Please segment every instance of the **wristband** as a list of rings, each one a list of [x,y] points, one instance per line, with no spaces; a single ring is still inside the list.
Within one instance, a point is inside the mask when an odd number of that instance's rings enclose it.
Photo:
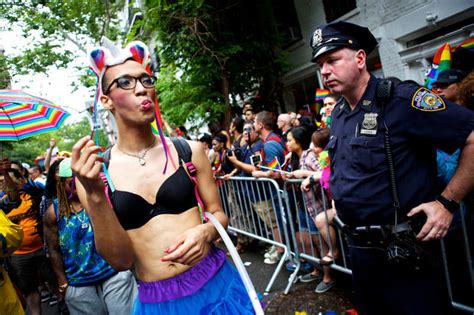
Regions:
[[[61,293],[65,292],[68,286],[68,283],[67,282],[61,285],[58,285],[58,291]]]
[[[314,186],[315,182],[314,177],[312,176],[309,177],[309,182],[311,186]]]
[[[446,198],[441,195],[439,195],[436,200],[442,204],[449,212],[453,213],[457,210],[458,210],[460,206],[459,203],[455,202],[454,200],[450,200]]]

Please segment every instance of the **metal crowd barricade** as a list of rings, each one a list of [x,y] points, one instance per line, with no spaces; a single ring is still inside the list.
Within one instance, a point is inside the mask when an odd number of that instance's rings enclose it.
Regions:
[[[306,260],[317,264],[321,264],[321,258],[325,256],[322,249],[323,236],[317,231],[312,232],[310,227],[312,222],[316,226],[315,217],[310,215],[309,208],[313,209],[313,214],[320,213],[323,222],[320,228],[324,228],[328,231],[333,228],[335,236],[328,235],[326,243],[328,244],[329,252],[334,258],[335,245],[339,253],[340,260],[333,259],[334,263],[328,266],[331,268],[348,274],[352,274],[347,257],[347,243],[339,230],[335,229],[329,219],[329,214],[330,206],[324,189],[319,185],[307,192],[303,192],[300,187],[303,180],[299,179],[290,179],[285,182],[284,189],[287,203],[287,207],[291,213],[295,214],[296,220],[295,225],[298,232],[295,237],[298,244],[294,252],[296,267],[295,274],[301,269],[301,260]]]
[[[471,211],[474,209],[466,209],[463,202],[461,208],[455,215],[449,231],[445,238],[441,242],[441,249],[446,281],[448,285],[448,294],[453,307],[460,310],[474,315],[474,264],[471,249],[474,248],[474,241],[473,237],[474,233],[474,215]]]
[[[296,268],[289,277],[284,293],[288,293],[301,267],[301,259],[320,265],[322,255],[320,246],[323,237],[318,233],[316,237],[295,231],[302,231],[302,222],[308,222],[313,219],[309,214],[308,208],[322,208],[323,226],[328,230],[332,224],[329,213],[330,206],[323,189],[318,185],[310,199],[304,200],[304,193],[300,188],[302,181],[293,179],[285,182],[282,191],[277,182],[271,179],[244,177],[232,177],[228,182],[218,178],[219,192],[224,210],[229,218],[229,230],[248,237],[256,239],[281,248],[284,252],[265,290],[265,295],[269,292],[278,274],[281,270],[286,260],[293,259],[296,264]],[[457,222],[453,223],[448,235],[440,242],[442,257],[449,297],[454,308],[469,313],[474,313],[474,276],[472,255],[474,226],[474,214],[464,210],[459,212]],[[336,242],[339,253],[338,257],[329,267],[340,272],[351,274],[350,257],[348,253],[348,243],[339,230],[335,228]],[[281,214],[281,219],[275,221],[276,228],[273,232],[270,225],[272,215],[278,217],[277,212]],[[260,217],[255,210],[255,200],[267,200],[268,202],[259,204],[261,211]],[[330,254],[334,252],[333,241],[329,235],[328,240]]]
[[[226,181],[221,178],[218,179],[219,195],[225,212],[229,219],[229,230],[250,238],[256,239],[269,244],[280,248],[284,251],[265,289],[264,294],[268,294],[278,274],[284,266],[285,261],[289,259],[291,254],[290,250],[294,241],[294,227],[290,224],[291,220],[288,215],[282,193],[277,182],[274,179],[245,177],[232,177],[230,180]],[[293,278],[290,278],[284,292],[288,293],[293,282]]]

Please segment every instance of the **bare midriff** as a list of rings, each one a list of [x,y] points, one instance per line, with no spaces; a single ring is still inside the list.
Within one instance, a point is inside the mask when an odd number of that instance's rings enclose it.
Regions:
[[[142,281],[148,282],[157,281],[170,278],[182,273],[192,267],[175,262],[162,262],[160,259],[168,254],[164,252],[167,248],[176,243],[177,237],[189,229],[202,223],[197,207],[178,214],[166,214],[153,217],[150,221],[140,228],[129,230],[127,232],[131,240],[134,253],[134,266],[137,278]],[[209,244],[205,250],[205,255],[209,252],[211,245]]]

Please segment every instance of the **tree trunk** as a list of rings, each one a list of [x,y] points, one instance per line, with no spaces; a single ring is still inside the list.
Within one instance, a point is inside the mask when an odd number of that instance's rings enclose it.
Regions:
[[[231,106],[229,96],[230,92],[229,87],[229,80],[227,74],[227,72],[225,68],[221,68],[222,93],[223,95],[225,105],[225,109],[223,115],[223,120],[221,124],[223,128],[227,130],[227,129],[230,125],[231,119],[232,119],[231,114],[232,116]]]

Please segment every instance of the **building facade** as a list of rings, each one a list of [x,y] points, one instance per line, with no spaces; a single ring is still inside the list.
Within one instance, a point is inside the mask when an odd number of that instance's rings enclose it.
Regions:
[[[317,87],[322,87],[318,68],[316,64],[310,62],[311,52],[309,44],[312,33],[318,26],[332,21],[343,20],[368,27],[376,37],[379,43],[378,47],[368,58],[368,69],[378,77],[397,77],[403,80],[411,79],[423,84],[426,71],[430,68],[432,59],[436,51],[442,44],[447,43],[454,47],[466,39],[474,36],[474,2],[466,0],[334,0],[293,0],[301,33],[301,39],[290,46],[287,50],[290,69],[283,77],[284,90],[283,95],[285,110],[298,110],[307,104],[311,105],[314,101],[314,92]]]

